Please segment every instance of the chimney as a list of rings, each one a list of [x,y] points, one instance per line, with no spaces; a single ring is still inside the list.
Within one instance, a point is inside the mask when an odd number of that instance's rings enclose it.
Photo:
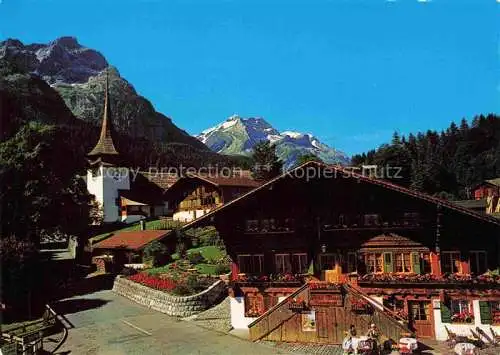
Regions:
[[[142,231],[146,230],[146,222],[144,220],[140,220],[140,230]]]

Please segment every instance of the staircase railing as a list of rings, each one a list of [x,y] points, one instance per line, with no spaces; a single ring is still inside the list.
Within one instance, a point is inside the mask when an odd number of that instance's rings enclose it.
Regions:
[[[277,304],[268,310],[251,323],[249,325],[249,331],[250,339],[254,341],[260,340],[268,335],[278,328],[284,322],[292,317],[296,314],[288,308],[288,301],[291,299],[301,297],[304,301],[309,301],[309,284],[304,284],[304,285]]]
[[[406,324],[407,321],[403,318],[395,314],[388,308],[372,299],[366,294],[350,285],[346,284],[343,286],[347,292],[356,297],[364,299],[372,305],[374,312],[372,316],[372,323],[376,324],[382,334],[391,339],[397,341],[405,335],[411,334],[412,332]]]

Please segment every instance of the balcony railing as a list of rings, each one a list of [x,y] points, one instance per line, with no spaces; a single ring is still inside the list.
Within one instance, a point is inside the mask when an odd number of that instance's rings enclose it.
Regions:
[[[298,287],[304,284],[308,280],[308,275],[298,274],[293,274],[288,273],[284,274],[257,275],[239,274],[235,281],[238,285],[243,286],[253,286],[257,285],[267,287],[277,286]]]
[[[335,231],[358,230],[382,230],[421,229],[422,225],[421,221],[416,221],[413,220],[409,221],[405,221],[385,222],[369,224],[360,223],[340,224],[325,224],[323,227],[323,231],[329,232],[330,231]]]
[[[421,274],[405,274],[385,273],[383,274],[369,274],[362,276],[358,279],[358,284],[362,286],[365,285],[398,285],[403,286],[422,284],[429,285],[433,284],[442,286],[445,285],[462,285],[493,286],[497,287],[500,286],[500,276],[490,275],[482,275],[476,276],[468,275],[450,274],[441,276],[429,274],[419,275]]]

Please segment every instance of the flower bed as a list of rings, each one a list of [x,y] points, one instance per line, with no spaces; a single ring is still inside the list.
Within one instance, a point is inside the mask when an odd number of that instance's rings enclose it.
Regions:
[[[150,275],[146,273],[138,273],[127,278],[130,280],[141,284],[145,286],[150,287],[157,290],[166,291],[170,291],[174,289],[177,285],[175,281],[167,278],[160,278]]]
[[[128,277],[127,279],[148,287],[153,289],[178,295],[189,295],[197,293],[208,287],[216,281],[214,278],[198,276],[193,274],[185,273],[180,274],[175,277],[163,274],[161,275],[157,274],[153,275],[146,272],[142,272]]]

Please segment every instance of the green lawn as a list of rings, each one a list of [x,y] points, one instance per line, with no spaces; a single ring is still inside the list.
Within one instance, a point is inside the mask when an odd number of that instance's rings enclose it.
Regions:
[[[164,220],[158,219],[156,220],[146,221],[146,229],[149,230],[172,229],[182,224],[180,222],[169,220]],[[138,222],[131,225],[111,232],[100,234],[90,238],[92,244],[96,243],[107,238],[113,234],[119,231],[135,231],[140,230],[140,223]]]
[[[145,270],[148,274],[153,275],[165,273],[168,273],[170,264],[168,264],[163,266],[151,268]]]
[[[202,247],[194,248],[188,250],[187,253],[189,254],[197,252],[201,253],[201,254],[207,261],[211,263],[215,262],[226,255],[224,251],[219,249],[219,247],[215,246],[206,246]]]
[[[216,273],[215,274],[216,265],[210,264],[198,264],[197,263],[196,268],[200,274],[209,275],[215,275]]]
[[[209,275],[214,275],[216,266],[214,263],[221,258],[225,256],[225,251],[219,249],[219,247],[213,246],[205,246],[187,250],[187,254],[198,252],[206,259],[207,263],[201,263],[194,266],[198,271],[199,273]],[[148,273],[152,275],[164,273],[168,273],[169,269],[168,268],[170,264],[145,270]],[[179,259],[176,253],[171,256],[175,263]]]

